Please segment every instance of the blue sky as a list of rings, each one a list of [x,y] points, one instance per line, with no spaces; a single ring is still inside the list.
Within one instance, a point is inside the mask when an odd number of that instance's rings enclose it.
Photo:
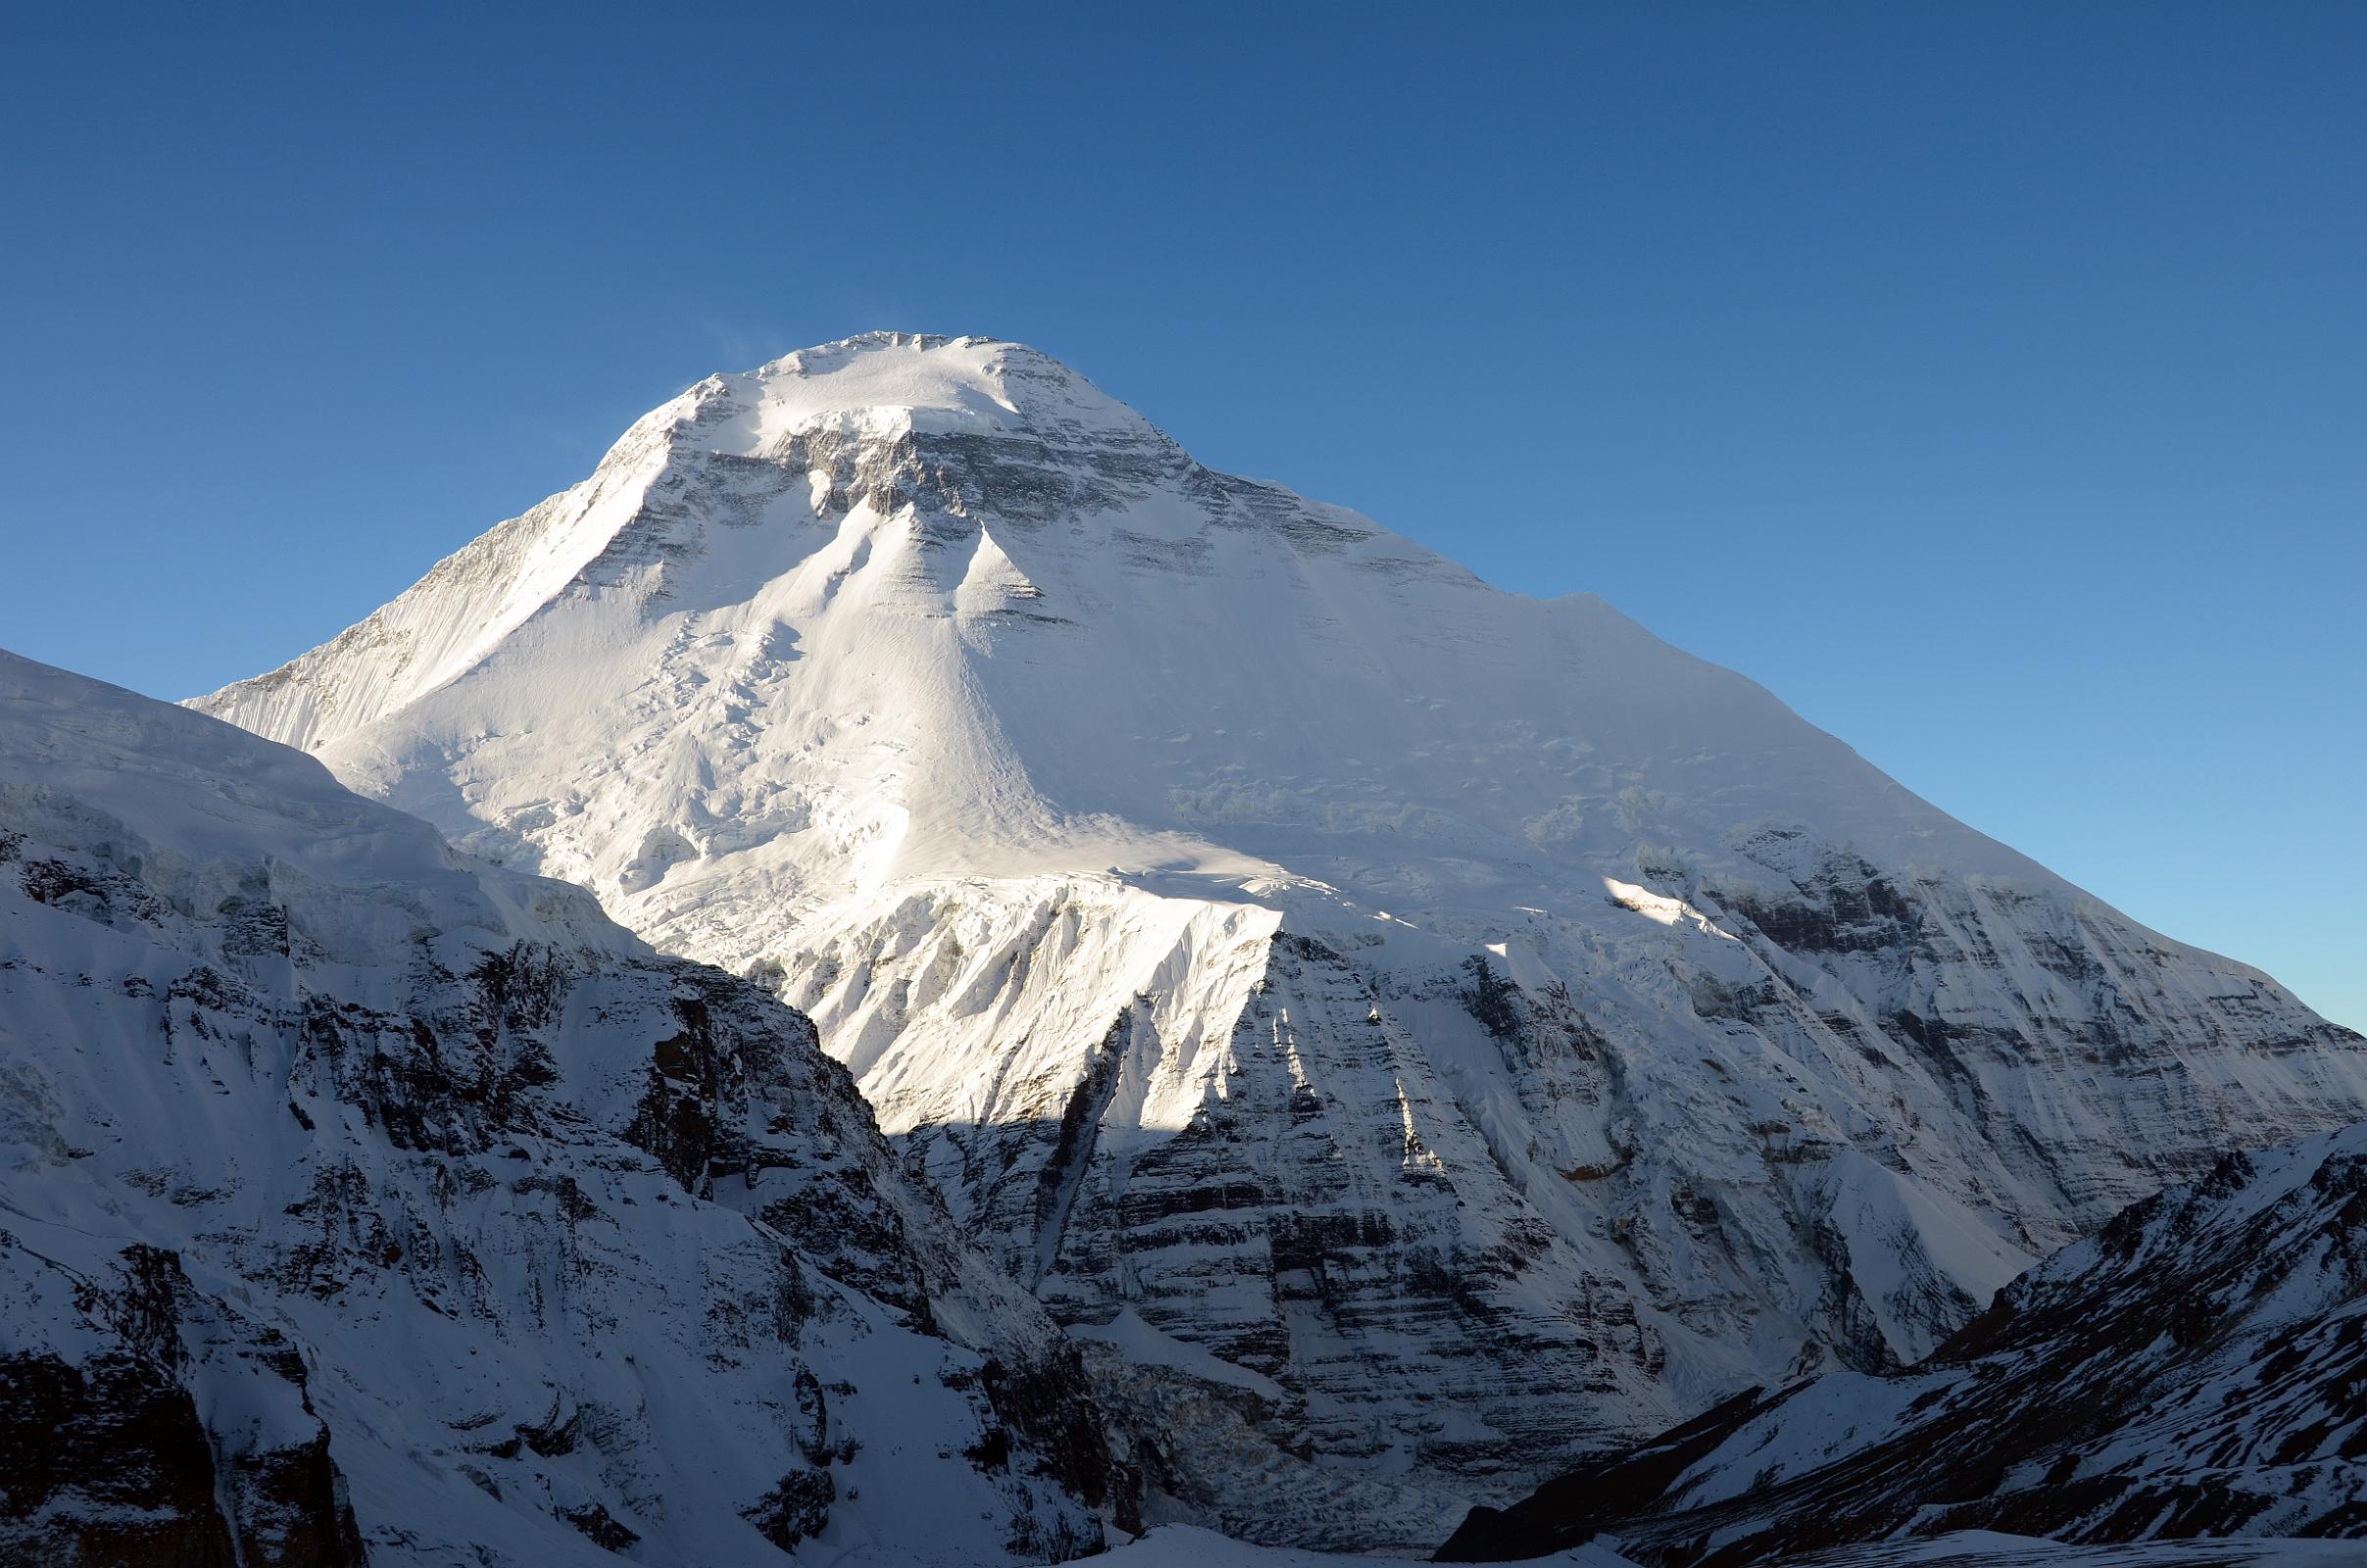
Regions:
[[[1355,506],[1522,592],[1597,591],[1677,644],[1750,673],[1919,792],[2166,931],[2266,966],[2329,1015],[2367,1027],[2367,7],[2098,4],[1493,7],[879,8],[29,8],[13,17],[0,178],[0,645],[168,697],[269,667],[368,612],[449,549],[583,474],[629,419],[699,376],[875,326],[1015,336],[1070,361],[1214,464]]]

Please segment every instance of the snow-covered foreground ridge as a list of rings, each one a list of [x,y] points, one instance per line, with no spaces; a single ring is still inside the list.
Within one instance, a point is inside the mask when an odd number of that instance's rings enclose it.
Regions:
[[[1038,1561],[1098,1545],[1113,1480],[1075,1350],[1036,1305],[963,1242],[933,1194],[907,1179],[844,1071],[820,1054],[809,1024],[747,982],[651,952],[575,889],[468,861],[423,824],[344,791],[314,760],[196,714],[0,654],[0,1562],[494,1567],[616,1561],[759,1565],[803,1542],[837,1560],[885,1564]]]
[[[2205,1178],[2144,1200],[2012,1283],[1984,1314],[1918,1367],[1883,1376],[1838,1371],[1773,1394],[1752,1393],[1627,1453],[1599,1457],[1502,1513],[1480,1509],[1440,1554],[1444,1560],[1518,1559],[1603,1534],[1654,1568],[1742,1568],[1816,1547],[1838,1551],[1976,1528],[2094,1544],[2225,1537],[2354,1538],[2334,1561],[2367,1562],[2367,1125],[2225,1159]]]
[[[1837,1364],[1876,1370],[1925,1353],[2033,1259],[2222,1153],[2367,1117],[2367,1054],[2257,971],[2158,937],[1912,796],[1746,679],[1670,649],[1594,598],[1514,597],[1356,514],[1203,467],[1135,414],[1046,357],[1012,343],[879,334],[703,382],[636,423],[584,483],[497,527],[331,644],[196,706],[317,753],[344,781],[428,818],[468,847],[581,883],[655,945],[761,979],[806,1011],[956,1215],[1065,1322],[1102,1331],[1102,1393],[1140,1435],[1146,1475],[1194,1516],[1270,1540],[1421,1544],[1441,1539],[1473,1497],[1509,1497],[1579,1446],[1645,1435],[1736,1390]]]

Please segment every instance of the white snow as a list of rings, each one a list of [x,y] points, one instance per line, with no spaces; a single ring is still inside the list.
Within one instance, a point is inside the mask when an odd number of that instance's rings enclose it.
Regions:
[[[1183,1371],[1206,1380],[1240,1388],[1279,1400],[1285,1393],[1274,1381],[1213,1355],[1204,1348],[1179,1341],[1145,1322],[1131,1305],[1107,1324],[1074,1324],[1069,1331],[1072,1337],[1103,1341],[1120,1348],[1132,1362]]]

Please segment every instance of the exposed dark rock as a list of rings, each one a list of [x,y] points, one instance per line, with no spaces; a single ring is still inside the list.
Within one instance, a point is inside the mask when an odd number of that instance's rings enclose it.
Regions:
[[[1484,956],[1474,955],[1464,959],[1464,967],[1471,981],[1461,994],[1462,1004],[1489,1033],[1500,1041],[1514,1039],[1524,1026],[1518,989],[1497,971]]]
[[[0,1279],[19,1311],[41,1299],[69,1303],[79,1328],[76,1359],[43,1348],[0,1354],[0,1561],[66,1565],[195,1568],[347,1568],[366,1556],[324,1428],[310,1413],[301,1365],[273,1331],[239,1321],[224,1304],[197,1298],[172,1252],[129,1247],[101,1271],[80,1272],[32,1251],[15,1238],[0,1232]],[[259,1427],[229,1445],[211,1432],[193,1390],[201,1378],[216,1391],[238,1379],[284,1383],[295,1425]],[[26,1320],[16,1333],[51,1333],[65,1325]],[[205,1343],[194,1354],[183,1334]]]
[[[596,1544],[612,1552],[622,1552],[635,1545],[641,1539],[640,1535],[615,1518],[601,1502],[594,1501],[576,1506],[561,1506],[556,1511],[559,1517]]]
[[[800,1543],[818,1534],[827,1525],[830,1510],[837,1497],[836,1482],[828,1470],[819,1468],[791,1472],[742,1514],[762,1535],[784,1552],[792,1552]]]

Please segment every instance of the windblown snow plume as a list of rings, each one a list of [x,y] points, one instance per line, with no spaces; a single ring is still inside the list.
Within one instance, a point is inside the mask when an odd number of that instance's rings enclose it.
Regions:
[[[1441,1540],[1474,1498],[1508,1500],[1580,1449],[1641,1438],[1740,1390],[1840,1366],[1877,1374],[1928,1353],[2029,1263],[2223,1153],[2367,1118],[2367,1054],[2258,972],[2159,937],[1918,800],[1748,680],[1669,648],[1594,598],[1514,597],[1356,514],[1209,469],[1070,370],[1017,344],[876,334],[700,383],[634,425],[585,482],[491,531],[334,642],[196,706],[320,756],[343,781],[430,820],[470,850],[579,883],[656,946],[751,977],[805,1010],[960,1223],[1087,1343],[1097,1385],[1159,1509],[1273,1542],[1408,1545]]]

